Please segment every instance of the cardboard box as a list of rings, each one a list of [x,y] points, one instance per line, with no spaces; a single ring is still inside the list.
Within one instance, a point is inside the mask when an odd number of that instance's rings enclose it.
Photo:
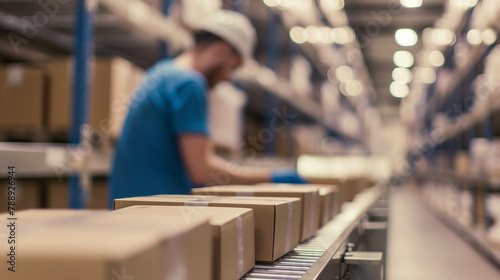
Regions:
[[[361,178],[351,178],[329,177],[306,177],[307,181],[312,184],[335,185],[339,186],[339,194],[341,202],[340,206],[345,202],[349,202],[353,200],[354,196],[360,192],[366,186]]]
[[[98,130],[104,135],[109,135],[113,137],[117,137],[121,130],[126,113],[127,115],[129,102],[131,97],[142,78],[143,71],[128,61],[118,57],[111,58],[96,58],[92,67],[92,85],[90,90],[89,117],[88,123],[94,128]],[[49,69],[50,77],[49,90],[48,127],[53,131],[69,131],[71,118],[72,104],[72,92],[73,64],[71,58],[56,59],[50,63]]]
[[[299,187],[304,186],[313,187],[317,187],[319,191],[320,201],[320,205],[321,211],[320,209],[319,228],[325,224],[335,216],[336,214],[340,212],[340,206],[342,202],[339,195],[339,186],[335,185],[329,185],[327,186],[319,184],[304,184],[306,185],[298,184],[291,184],[288,186],[294,186]],[[263,183],[257,185],[269,185],[269,183]]]
[[[48,182],[47,189],[47,207],[53,209],[60,209],[69,208],[69,186],[67,180],[57,181],[59,180],[52,180]],[[91,194],[88,207],[90,209],[109,209],[108,204],[108,190],[107,181],[99,179],[99,180],[94,179],[92,182],[92,187]]]
[[[16,190],[15,188],[16,196],[15,194],[16,202],[15,209],[20,210],[38,208],[42,206],[41,204],[42,190],[40,185],[38,181],[34,180],[25,180],[18,179],[16,182]],[[0,212],[7,212],[8,201],[8,188],[9,186],[6,180],[0,180]]]
[[[295,248],[299,244],[301,215],[301,204],[299,199],[295,198],[271,198],[249,197],[224,197],[210,196],[188,195],[158,195],[156,196],[135,197],[118,199],[114,199],[114,209],[119,209],[135,205],[160,205],[183,206],[181,205],[220,207],[229,207],[248,208],[253,209],[255,225],[255,260],[265,262],[272,262]]]
[[[301,199],[302,210],[301,227],[301,234],[300,241],[304,241],[314,235],[315,232],[318,228],[320,211],[319,188],[314,186],[299,186],[287,184],[265,184],[256,186],[241,185],[219,186],[212,187],[198,188],[191,189],[193,194],[232,196],[285,197],[296,197]]]
[[[22,221],[23,225],[23,230],[39,230],[40,227],[49,227],[54,222],[69,222],[73,219],[78,219],[84,217],[89,217],[93,215],[100,215],[112,212],[109,210],[100,210],[78,209],[32,209],[16,211],[18,210],[16,208],[15,217],[20,221]],[[6,221],[8,217],[10,217],[7,213],[3,213],[0,217],[4,217]]]
[[[44,96],[44,91],[46,74],[43,69],[17,64],[0,67],[0,130],[35,130],[43,128]]]
[[[219,280],[227,280],[238,279],[244,276],[255,264],[255,250],[254,221],[253,210],[246,208],[199,207],[185,206],[134,206],[117,210],[116,212],[127,217],[128,213],[136,213],[139,209],[139,212],[151,219],[156,219],[159,223],[163,222],[163,218],[171,213],[171,208],[180,208],[186,217],[205,217],[209,219],[212,230],[213,250],[213,265],[214,279]]]
[[[340,210],[339,204],[337,200],[338,194],[338,186],[324,186],[320,188],[319,192],[321,204],[320,221],[319,226],[322,226],[332,219]]]
[[[180,210],[174,208],[166,218],[164,224],[159,224],[156,220],[143,215],[112,216],[113,213],[97,215],[87,215],[57,219],[53,217],[47,219],[44,227],[39,226],[36,230],[17,230],[16,238],[22,245],[16,247],[15,255],[17,256],[15,274],[3,268],[0,272],[0,279],[79,280],[107,280],[116,278],[161,280],[170,279],[210,280],[212,274],[210,228],[207,218],[195,217],[186,218]],[[17,220],[25,228],[29,228],[33,220]],[[2,246],[1,253],[6,255],[7,246]],[[40,225],[40,219],[46,219],[40,217],[36,220]]]

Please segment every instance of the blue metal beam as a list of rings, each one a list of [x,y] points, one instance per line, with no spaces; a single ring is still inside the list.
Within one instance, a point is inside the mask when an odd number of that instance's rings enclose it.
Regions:
[[[95,7],[90,4],[94,1],[82,0],[78,0],[76,4],[76,18],[74,32],[75,39],[73,48],[74,54],[73,88],[72,111],[72,121],[70,131],[70,143],[75,144],[80,144],[80,129],[83,124],[87,123],[90,97],[90,89],[91,81],[90,64],[93,54],[93,15]],[[84,203],[80,181],[78,176],[74,176],[69,178],[70,189],[69,196],[70,208],[84,208]]]
[[[237,12],[243,13],[244,7],[244,0],[233,0],[232,3],[233,1],[232,5],[232,9]]]
[[[169,58],[171,55],[169,52],[167,44],[163,41],[161,41],[160,44],[160,57],[161,59],[165,58]],[[171,6],[174,1],[175,0],[163,0],[162,5],[162,12],[166,15],[168,15],[170,6]]]

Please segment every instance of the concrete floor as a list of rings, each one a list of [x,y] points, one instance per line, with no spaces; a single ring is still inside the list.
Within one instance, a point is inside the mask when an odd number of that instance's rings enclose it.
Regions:
[[[387,274],[387,280],[474,280],[478,279],[487,280],[500,280],[500,270],[498,270],[453,231],[438,220],[416,199],[411,191],[403,189],[395,191],[391,198],[390,221],[390,227],[388,235]]]

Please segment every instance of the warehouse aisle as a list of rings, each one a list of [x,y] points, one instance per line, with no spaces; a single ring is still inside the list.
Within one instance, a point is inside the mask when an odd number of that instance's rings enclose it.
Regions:
[[[423,280],[447,280],[500,279],[500,272],[457,235],[433,216],[414,198],[409,190],[398,190],[393,193],[390,216],[391,222],[388,239],[387,280]]]

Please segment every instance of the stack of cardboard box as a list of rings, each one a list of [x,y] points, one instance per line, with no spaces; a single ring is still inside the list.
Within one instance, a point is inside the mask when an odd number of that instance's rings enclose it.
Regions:
[[[114,200],[114,209],[119,209],[135,205],[159,205],[178,206],[191,205],[211,207],[234,207],[252,209],[254,214],[255,224],[255,260],[265,262],[272,262],[295,248],[299,241],[300,233],[301,211],[301,205],[300,200],[296,198],[263,197],[224,197],[192,195],[160,195],[156,196],[137,197],[118,199]]]
[[[42,68],[19,64],[4,66],[0,67],[0,131],[33,130],[33,131],[42,130],[44,123],[44,110],[45,88],[47,75],[46,71]]]
[[[161,195],[115,199],[112,208],[116,211],[100,210],[41,210],[21,211],[16,214],[24,230],[18,232],[22,245],[15,249],[17,255],[23,255],[22,264],[12,279],[104,279],[110,279],[120,273],[143,279],[211,279],[222,280],[239,279],[254,267],[255,262],[273,262],[294,249],[299,243],[313,236],[318,228],[334,217],[338,210],[338,187],[319,185],[263,184],[248,186],[221,186],[194,189],[193,193],[210,195]],[[48,205],[65,207],[67,192],[61,190],[59,184],[49,184]],[[6,269],[0,272],[2,279],[10,275]],[[0,218],[8,219],[7,214],[2,214]]]
[[[24,64],[14,64],[0,67],[0,120],[0,132],[27,132],[31,131],[35,132],[66,133],[70,130],[72,114],[73,70],[73,58],[56,58],[45,66],[37,67]],[[117,57],[109,58],[96,58],[91,65],[91,81],[88,122],[96,132],[100,133],[103,137],[114,139],[120,134],[122,125],[128,109],[130,98],[140,83],[144,74],[143,70],[125,59]]]
[[[110,58],[97,58],[91,66],[92,80],[90,92],[89,111],[89,124],[102,135],[114,138],[120,134],[122,124],[126,115],[131,97],[135,90],[138,86],[144,74],[143,70],[124,59],[117,57]],[[72,98],[73,60],[70,58],[57,59],[50,63],[49,68],[50,79],[48,97],[48,128],[52,131],[69,131],[71,122]]]
[[[193,194],[204,195],[233,196],[244,196],[267,197],[293,197],[300,198],[302,211],[301,218],[301,228],[300,241],[304,241],[313,236],[319,225],[320,211],[319,187],[315,186],[300,186],[298,185],[292,186],[288,184],[275,184],[273,185],[269,185],[247,186],[243,185],[221,186],[191,189]]]

